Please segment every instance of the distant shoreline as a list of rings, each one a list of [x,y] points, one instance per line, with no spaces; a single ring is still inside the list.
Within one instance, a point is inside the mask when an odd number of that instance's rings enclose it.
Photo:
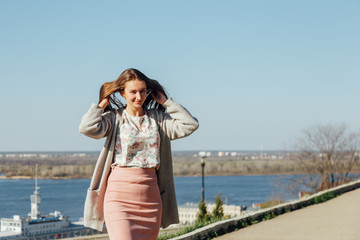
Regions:
[[[42,153],[4,154],[0,155],[0,179],[34,179],[35,165],[38,165],[38,173],[37,175],[39,179],[90,179],[93,174],[94,169],[99,154],[94,152],[92,153]],[[282,152],[264,153],[260,156],[258,153],[244,152],[206,152],[206,156],[205,176],[219,176],[264,175],[296,174],[301,170],[294,160],[292,160],[290,155]],[[182,177],[201,176],[202,170],[198,153],[190,151],[184,152],[173,152],[173,175],[176,177]]]
[[[5,175],[0,175],[0,179],[32,179],[32,177],[28,176],[20,176],[8,177]]]
[[[296,173],[290,172],[292,173],[282,173],[262,174],[259,173],[257,175],[256,173],[252,174],[225,174],[209,175],[205,175],[205,177],[222,176],[265,176],[270,175],[274,176],[279,175],[294,175],[303,174],[301,173]],[[18,180],[27,179],[35,179],[34,177],[28,176],[16,176],[6,177],[6,175],[0,175],[0,179]],[[38,177],[38,179],[48,179],[52,180],[69,179],[92,179],[87,177],[81,178],[61,177],[48,177],[50,178],[42,177]],[[174,175],[174,177],[201,177],[201,175]]]
[[[8,177],[5,175],[0,175],[0,179],[8,179],[12,180],[27,179],[35,179],[34,177],[28,176],[14,176]],[[91,179],[89,178],[85,178],[87,177],[82,178],[78,178],[62,177],[51,177],[47,178],[43,177],[38,177],[38,179],[54,179],[52,180],[57,179]]]

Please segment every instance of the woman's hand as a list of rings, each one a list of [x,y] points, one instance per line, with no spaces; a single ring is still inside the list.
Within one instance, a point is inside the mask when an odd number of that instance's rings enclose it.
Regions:
[[[100,102],[98,106],[104,109],[107,107],[110,102],[109,99],[109,97],[108,97],[106,98],[105,98]]]
[[[156,102],[162,105],[163,104],[164,104],[167,99],[164,94],[160,93],[162,92],[157,92],[157,96],[155,96],[152,92],[152,96],[156,101]]]

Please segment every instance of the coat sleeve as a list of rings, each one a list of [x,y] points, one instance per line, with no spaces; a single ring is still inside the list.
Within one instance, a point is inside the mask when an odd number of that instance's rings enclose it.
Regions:
[[[189,113],[184,107],[179,104],[174,102],[170,97],[163,105],[166,109],[166,113],[163,114],[161,122],[166,135],[172,140],[182,138],[188,136],[196,130],[199,126],[198,120]]]
[[[108,111],[104,113],[104,109],[103,109],[96,104],[92,104],[90,108],[87,113],[83,116],[79,127],[79,132],[87,136],[92,138],[99,139],[107,136],[112,130],[115,124],[115,113],[112,111]]]

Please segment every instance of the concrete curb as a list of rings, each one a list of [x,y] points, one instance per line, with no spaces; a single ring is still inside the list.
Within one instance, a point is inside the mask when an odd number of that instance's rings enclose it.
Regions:
[[[81,240],[79,239],[86,240],[108,240],[109,238],[107,233],[103,233],[105,234],[99,234],[84,236],[77,237],[65,238],[63,239],[70,240]]]
[[[266,216],[270,216],[274,215],[277,216],[285,213],[291,211],[297,210],[307,206],[313,205],[315,198],[327,193],[332,193],[336,195],[341,194],[360,188],[360,179],[355,181],[339,186],[326,190],[322,191],[307,197],[302,198],[302,199],[285,203],[269,208],[261,210],[239,217],[216,222],[195,230],[189,233],[170,239],[171,240],[191,240],[200,239],[205,236],[209,235],[209,233],[214,233],[219,231],[230,232],[234,229],[239,228],[238,226],[241,221],[246,221],[248,220],[256,222],[257,221],[262,221]]]

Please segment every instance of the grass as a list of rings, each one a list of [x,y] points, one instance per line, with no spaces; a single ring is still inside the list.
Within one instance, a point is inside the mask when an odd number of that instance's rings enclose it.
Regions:
[[[208,221],[195,222],[195,223],[189,226],[187,226],[180,230],[175,232],[169,233],[165,232],[161,234],[158,238],[158,240],[164,240],[174,238],[178,236],[180,236],[193,231],[197,229],[201,228],[212,223],[223,220],[225,218],[214,218]]]
[[[329,200],[338,196],[340,194],[335,194],[331,192],[327,192],[329,193],[325,193],[321,195],[317,196],[313,199],[313,204],[316,204],[324,202]]]

